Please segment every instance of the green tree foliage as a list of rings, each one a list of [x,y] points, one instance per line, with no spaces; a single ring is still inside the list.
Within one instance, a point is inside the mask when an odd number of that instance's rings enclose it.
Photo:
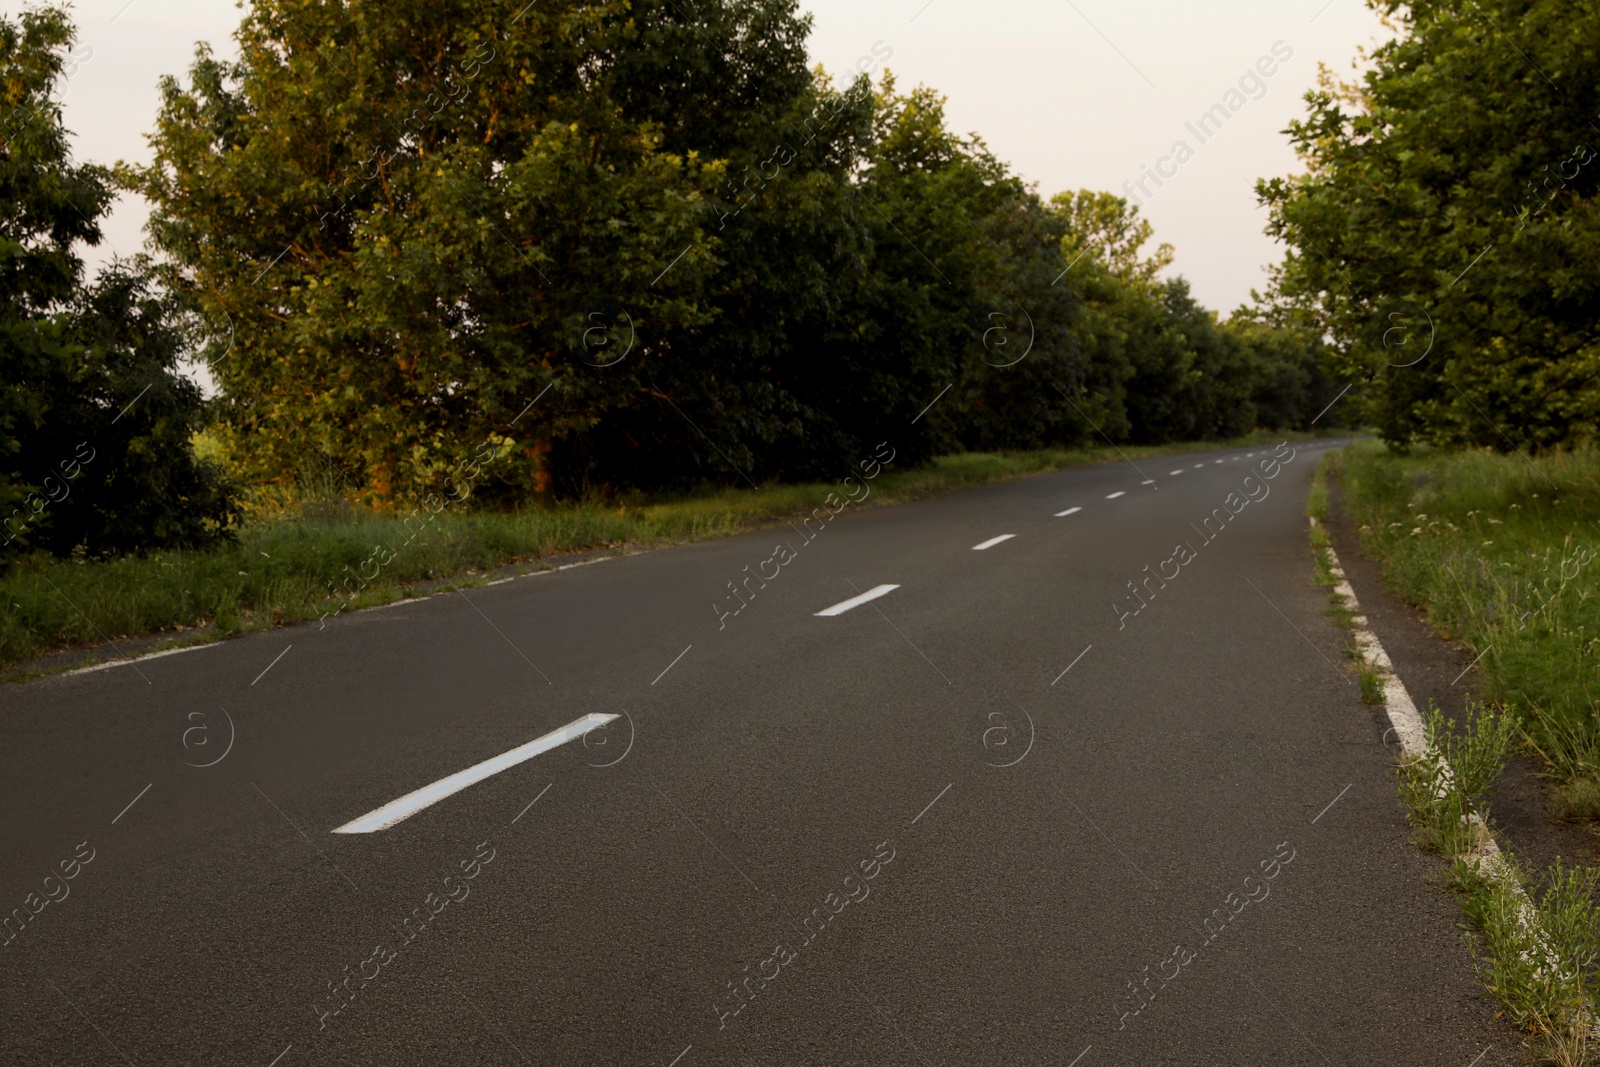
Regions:
[[[1135,206],[1112,194],[1082,190],[1053,197],[1051,207],[1066,225],[1060,255],[1083,286],[1088,308],[1078,331],[1093,367],[1121,370],[1083,388],[1085,405],[1098,403],[1094,417],[1109,438],[1151,443],[1234,436],[1255,428],[1306,429],[1338,391],[1322,368],[1323,346],[1313,332],[1295,326],[1288,312],[1272,317],[1242,308],[1225,324],[1195,301],[1182,278],[1161,281],[1160,274],[1173,263],[1173,249],[1164,243],[1148,254],[1143,250],[1154,232]]]
[[[252,480],[287,481],[330,469],[355,494],[378,503],[436,493],[458,496],[462,460],[494,453],[472,490],[492,498],[831,476],[886,441],[910,464],[952,448],[1017,448],[1248,428],[1253,408],[1222,412],[1237,385],[1196,400],[1230,342],[1206,313],[1156,283],[1172,252],[1140,253],[1151,231],[1122,200],[1089,193],[1046,205],[976,138],[951,132],[938,94],[862,77],[842,85],[804,65],[808,22],[793,0],[575,0],[401,3],[259,0],[243,18],[238,61],[223,63],[201,48],[186,84],[166,79],[152,165],[122,175],[156,205],[150,233],[170,267],[167,280],[211,331],[203,353],[223,391],[222,418]],[[1180,362],[1185,416],[1137,430],[1125,394],[1138,363]]]
[[[732,366],[723,352],[698,365],[697,332],[758,295],[717,286],[721,242],[713,218],[727,214],[727,182],[814,87],[803,65],[804,24],[785,0],[704,5],[705,18],[670,2],[348,4],[275,0],[254,5],[240,29],[240,60],[226,64],[201,51],[187,89],[168,79],[152,165],[133,180],[159,206],[152,236],[182,269],[176,278],[210,320],[232,322],[234,353],[209,355],[228,397],[227,420],[258,478],[289,478],[327,457],[375,499],[439,487],[455,461],[486,439],[508,446],[492,473],[508,494],[575,486],[619,448],[613,426],[628,425],[641,455],[700,437],[689,423],[711,418],[696,386],[710,377],[722,389],[707,400],[765,412],[751,365]],[[731,249],[732,261],[750,268],[748,250]]]
[[[1082,189],[1076,193],[1064,192],[1052,198],[1051,205],[1066,218],[1071,239],[1063,243],[1063,253],[1072,262],[1085,252],[1095,257],[1113,273],[1125,281],[1150,287],[1157,286],[1159,273],[1171,265],[1175,253],[1171,245],[1163,243],[1147,255],[1141,250],[1153,236],[1152,224],[1138,216],[1138,207],[1111,193]]]
[[[1341,378],[1364,383],[1366,412],[1392,443],[1420,440],[1510,448],[1570,444],[1592,439],[1600,406],[1600,277],[1590,268],[1600,250],[1595,194],[1600,185],[1600,84],[1594,43],[1600,36],[1600,5],[1539,0],[1447,0],[1406,4],[1370,0],[1400,33],[1369,56],[1369,68],[1357,85],[1326,84],[1308,96],[1309,116],[1286,131],[1308,168],[1301,176],[1261,181],[1257,190],[1272,212],[1271,231],[1293,248],[1278,279],[1279,299],[1310,314],[1333,341]]]
[[[25,550],[112,552],[148,546],[201,544],[223,533],[232,515],[232,502],[213,469],[196,461],[189,441],[202,416],[202,398],[193,383],[176,372],[183,339],[172,304],[150,281],[143,261],[115,262],[90,284],[73,246],[100,241],[99,220],[114,196],[107,171],[71,162],[58,104],[51,98],[74,36],[63,11],[44,7],[0,22],[0,296],[0,500],[0,559]]]

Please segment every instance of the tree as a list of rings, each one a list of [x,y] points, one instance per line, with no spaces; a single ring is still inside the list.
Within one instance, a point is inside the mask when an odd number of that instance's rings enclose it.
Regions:
[[[140,260],[116,262],[90,284],[75,245],[99,243],[99,221],[114,196],[105,169],[71,162],[58,105],[50,98],[75,35],[64,11],[45,7],[0,23],[0,99],[6,122],[0,132],[0,382],[0,516],[4,516],[0,558],[31,548],[65,554],[79,547],[93,553],[202,544],[225,534],[235,510],[216,470],[196,460],[189,440],[203,419],[199,389],[176,371],[183,338],[175,308],[148,278],[148,265]]]
[[[1111,193],[1082,189],[1076,193],[1062,192],[1052,198],[1051,205],[1065,217],[1068,233],[1063,242],[1063,253],[1071,262],[1084,252],[1094,256],[1114,274],[1126,281],[1154,289],[1158,284],[1158,275],[1173,262],[1174,250],[1170,244],[1162,243],[1146,256],[1140,252],[1154,234],[1149,221],[1138,217],[1139,207]]]
[[[167,79],[152,165],[128,177],[156,206],[151,235],[176,266],[174,279],[212,322],[232,322],[233,353],[209,352],[230,429],[255,478],[286,479],[329,458],[359,494],[376,501],[463,491],[462,463],[484,444],[496,457],[479,483],[508,498],[578,489],[617,442],[604,428],[650,406],[641,445],[670,425],[671,441],[703,443],[662,401],[685,405],[660,389],[697,356],[683,341],[718,318],[707,294],[718,265],[718,236],[708,222],[736,159],[811,82],[802,62],[805,25],[790,0],[730,0],[691,11],[667,0],[527,3],[516,0],[325,4],[308,0],[262,0],[241,24],[239,61],[225,64],[200,50],[187,88]]]
[[[1302,175],[1258,182],[1258,192],[1272,213],[1269,231],[1292,246],[1277,285],[1281,302],[1312,313],[1331,340],[1341,379],[1367,383],[1365,412],[1396,445],[1418,440],[1485,445],[1501,449],[1573,444],[1592,439],[1600,407],[1600,277],[1586,267],[1600,254],[1600,151],[1594,116],[1600,112],[1600,71],[1591,42],[1600,34],[1600,9],[1593,4],[1563,5],[1547,0],[1430,0],[1410,4],[1372,0],[1401,33],[1375,51],[1359,84],[1328,81],[1307,97],[1310,114],[1287,131],[1308,169]]]

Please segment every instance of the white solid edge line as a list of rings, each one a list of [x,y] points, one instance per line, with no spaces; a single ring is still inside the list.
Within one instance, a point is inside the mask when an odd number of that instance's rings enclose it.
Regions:
[[[856,607],[883,596],[900,587],[896,584],[880,584],[872,589],[816,613],[817,617],[830,617],[840,615]]]
[[[579,737],[598,726],[618,718],[615,714],[591,713],[532,741],[409,793],[331,831],[337,834],[361,834],[387,829],[431,805],[484,779]]]
[[[551,568],[529,572],[520,576],[526,578],[537,577],[566,570],[605,562],[620,557],[611,555],[606,555],[595,558],[562,565]],[[626,553],[630,555],[637,553]]]
[[[1107,495],[1105,499],[1109,500],[1118,498],[1125,495],[1125,491],[1118,491]]]
[[[1083,508],[1075,506],[1064,511],[1055,513],[1055,517],[1065,517],[1080,512]]]
[[[1017,536],[1013,534],[1002,534],[987,540],[979,544],[972,546],[974,551],[979,551],[986,550]]]
[[[1382,682],[1386,714],[1407,758],[1418,758],[1427,752],[1426,729],[1414,701],[1397,675],[1377,636],[1373,633],[1331,544],[1326,546],[1331,572],[1336,580],[1334,595],[1337,601],[1354,614],[1351,622],[1358,647],[1377,672]],[[1563,964],[1544,936],[1535,906],[1491,834],[1486,832],[1482,841],[1468,856],[1489,877],[1508,889],[1516,899],[1516,921],[1542,951],[1543,961],[1536,961],[1535,972],[1553,976],[1561,971]],[[1454,779],[1454,769],[1442,756],[1437,756],[1446,782]],[[1470,819],[1481,826],[1481,820],[1475,812]],[[1309,520],[1314,528],[1318,521],[1312,516]]]
[[[221,645],[222,641],[212,641],[147,653],[137,657],[112,660],[63,672],[58,676],[66,677],[88,673],[158,658],[189,652]]]
[[[1356,643],[1369,664],[1376,668],[1382,682],[1386,715],[1406,757],[1412,759],[1425,755],[1428,750],[1425,724],[1411,696],[1395,672],[1390,660],[1364,614],[1334,550],[1331,544],[1326,546],[1331,572],[1336,581],[1334,596],[1348,610],[1354,613],[1351,621]],[[1519,898],[1518,920],[1538,934],[1532,902],[1506,863],[1495,839],[1487,835],[1471,855],[1491,878],[1504,881]],[[1453,779],[1454,770],[1443,758],[1439,757],[1446,779]],[[1559,965],[1546,946],[1547,967],[1553,969]],[[1311,523],[1315,527],[1318,521],[1312,516]]]
[[[368,611],[377,611],[400,606],[408,604],[421,602],[431,598],[427,596],[407,598],[380,605],[375,605],[367,608],[357,609],[353,614]]]
[[[131,658],[123,658],[64,671],[50,677],[69,677],[99,671],[152,659],[220,646],[228,642],[224,639],[157,651]],[[535,577],[569,569],[603,562],[620,557],[608,555],[538,571],[530,572],[517,577]],[[430,599],[435,595],[431,593],[424,596],[407,598],[385,604],[375,605],[351,610],[351,615],[397,607]],[[485,587],[504,583],[512,578],[486,583]]]
[[[1330,561],[1330,569],[1336,580],[1334,594],[1353,615],[1352,624],[1354,640],[1367,661],[1385,675],[1384,686],[1386,713],[1404,754],[1411,759],[1426,753],[1426,734],[1423,721],[1405,687],[1393,673],[1392,665],[1376,635],[1372,632],[1331,545],[1326,546]]]

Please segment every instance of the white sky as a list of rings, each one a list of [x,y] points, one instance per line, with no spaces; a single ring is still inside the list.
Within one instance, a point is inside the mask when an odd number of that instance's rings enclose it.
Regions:
[[[1266,213],[1255,205],[1254,179],[1294,171],[1297,164],[1280,130],[1303,111],[1302,94],[1314,85],[1319,61],[1346,75],[1357,48],[1387,36],[1362,0],[1142,0],[801,0],[815,16],[812,57],[840,77],[877,46],[894,50],[888,64],[903,88],[926,83],[949,97],[947,115],[956,131],[980,133],[995,152],[1043,194],[1086,187],[1118,192],[1184,139],[1194,153],[1160,189],[1149,183],[1144,214],[1177,253],[1174,269],[1189,278],[1200,301],[1227,314],[1265,283],[1263,267],[1281,254],[1262,231]],[[73,5],[82,50],[94,50],[67,85],[64,112],[80,160],[148,160],[145,138],[158,108],[157,78],[164,73],[186,75],[196,40],[207,40],[221,56],[234,54],[231,34],[241,13],[231,0],[81,0]],[[1294,52],[1264,83],[1265,94],[1247,101],[1204,145],[1186,127],[1225,95],[1280,40]],[[142,202],[124,197],[105,227],[107,241],[90,262],[139,249],[146,210]],[[24,5],[0,0],[0,9],[13,15]]]

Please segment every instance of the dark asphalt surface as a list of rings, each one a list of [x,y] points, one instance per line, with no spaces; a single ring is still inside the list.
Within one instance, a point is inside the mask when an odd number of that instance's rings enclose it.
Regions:
[[[1473,978],[1455,901],[1437,889],[1438,863],[1411,847],[1372,710],[1361,704],[1306,549],[1305,490],[1324,445],[1304,445],[1209,544],[1196,528],[1273,449],[1250,448],[1072,470],[901,507],[845,511],[810,542],[786,527],[553,572],[97,671],[0,689],[0,901],[33,917],[0,950],[0,1064],[629,1064],[689,1067],[714,1064],[1442,1064],[1519,1063],[1514,1040]],[[377,834],[333,835],[333,827],[594,711],[623,716],[608,728],[488,778]],[[723,629],[713,606],[783,542],[794,556]],[[1183,542],[1195,556],[1121,629],[1115,607]],[[834,619],[813,613],[885,582],[900,588]]]

